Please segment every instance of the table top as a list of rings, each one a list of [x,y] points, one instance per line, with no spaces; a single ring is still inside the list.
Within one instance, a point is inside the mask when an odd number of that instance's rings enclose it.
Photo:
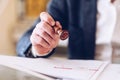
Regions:
[[[39,78],[32,75],[18,70],[4,66],[0,65],[0,80],[44,80],[46,79]]]

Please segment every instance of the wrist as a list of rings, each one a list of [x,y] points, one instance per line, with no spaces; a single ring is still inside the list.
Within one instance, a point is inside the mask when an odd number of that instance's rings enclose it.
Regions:
[[[49,54],[52,50],[49,51],[45,53],[38,53],[37,50],[33,47],[35,46],[32,46],[31,50],[34,57],[41,56],[45,56]]]

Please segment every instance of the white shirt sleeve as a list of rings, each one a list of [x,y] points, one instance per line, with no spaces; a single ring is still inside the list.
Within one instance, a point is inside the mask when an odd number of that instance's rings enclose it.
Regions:
[[[104,60],[109,61],[111,62],[112,54],[112,40],[113,32],[115,28],[116,22],[116,18],[117,14],[116,13],[116,9],[114,5],[109,1],[111,0],[98,0],[98,4],[97,8],[98,12],[97,19],[97,25],[96,40],[96,54],[95,58],[100,60]]]

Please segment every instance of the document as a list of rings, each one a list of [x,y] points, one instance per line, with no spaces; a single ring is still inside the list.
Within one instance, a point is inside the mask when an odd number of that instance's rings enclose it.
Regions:
[[[97,80],[97,79],[99,76],[104,70],[107,67],[108,63],[108,62],[99,61],[91,60],[65,60],[61,59],[47,58],[49,59],[37,58],[38,59],[28,58],[15,57],[7,56],[0,56],[0,64],[13,67],[14,65],[14,69],[16,65],[16,67],[20,67],[22,68],[26,71],[27,69],[27,71],[31,71],[38,74],[42,74],[52,77],[60,79],[75,80]]]
[[[110,64],[101,75],[100,75],[98,80],[120,80],[120,64]]]

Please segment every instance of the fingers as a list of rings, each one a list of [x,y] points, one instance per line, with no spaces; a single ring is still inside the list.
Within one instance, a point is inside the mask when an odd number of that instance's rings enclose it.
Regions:
[[[42,12],[40,15],[41,21],[42,22],[38,23],[33,31],[33,32],[30,38],[32,45],[33,46],[34,46],[37,52],[41,53],[45,53],[51,50],[57,46],[60,38],[58,34],[56,34],[56,30],[52,27],[55,26],[57,28],[62,29],[62,28],[61,24],[57,21],[55,22],[53,18],[47,13],[46,12]]]
[[[59,35],[58,34],[54,34],[53,32],[53,28],[51,32],[51,29],[44,29],[40,27],[38,26],[40,25],[42,24],[39,24],[37,25],[38,27],[35,28],[33,32],[34,33],[36,34],[45,40],[49,45],[49,46],[53,47],[54,46],[50,46],[55,43],[57,38],[59,39]],[[46,24],[46,26],[50,27],[50,26]],[[44,24],[45,24],[45,23],[44,22]],[[48,32],[49,32],[49,33],[48,34]],[[52,34],[49,34],[50,33]]]
[[[57,32],[57,30],[62,29],[62,27],[59,21],[57,21],[55,22],[53,18],[46,12],[43,12],[40,14],[41,22],[45,22],[49,24],[50,26],[55,28],[54,31]]]
[[[54,39],[53,34],[54,36],[54,30],[50,25],[45,22],[41,22],[37,24],[35,29],[38,34],[41,34],[45,32],[52,38]]]
[[[33,46],[40,45],[40,46],[45,48],[49,47],[49,45],[42,37],[37,35],[38,34],[35,34],[31,35],[31,41]]]
[[[40,23],[36,25],[35,29],[34,29],[30,39],[33,46],[35,47],[39,47],[40,48],[36,48],[38,52],[40,51],[44,52],[43,51],[45,52],[52,49],[56,47],[59,41],[59,36],[57,33],[56,35],[53,29],[50,25],[45,22],[40,22]],[[45,51],[43,50],[46,49]]]
[[[42,33],[40,34],[36,32],[32,32],[34,33],[32,34],[30,39],[32,44],[32,46],[34,46],[37,52],[42,53],[46,53],[50,51],[51,50],[56,47],[59,41],[59,36],[57,35],[53,36],[55,37],[55,40],[50,37],[49,36],[46,32],[44,33],[40,32]]]
[[[42,21],[44,21],[48,23],[49,25],[54,26],[55,24],[55,22],[53,18],[46,12],[42,12],[40,15],[41,22]]]
[[[38,55],[40,52],[41,56],[43,54],[44,56],[44,53],[47,53],[51,50],[49,48],[45,48],[39,45],[35,45],[37,46],[33,46],[35,50],[36,52],[37,50]]]
[[[62,27],[59,21],[56,21],[56,26],[61,29],[62,29]]]
[[[62,30],[62,27],[59,21],[56,21],[56,23],[54,27],[55,32],[57,35],[58,33],[60,37],[59,30]]]
[[[111,3],[113,3],[117,0],[111,0]]]
[[[36,28],[34,31],[36,32],[33,32],[42,38],[50,45],[49,43],[51,42],[53,38],[46,32],[45,31],[41,29],[39,30]]]

